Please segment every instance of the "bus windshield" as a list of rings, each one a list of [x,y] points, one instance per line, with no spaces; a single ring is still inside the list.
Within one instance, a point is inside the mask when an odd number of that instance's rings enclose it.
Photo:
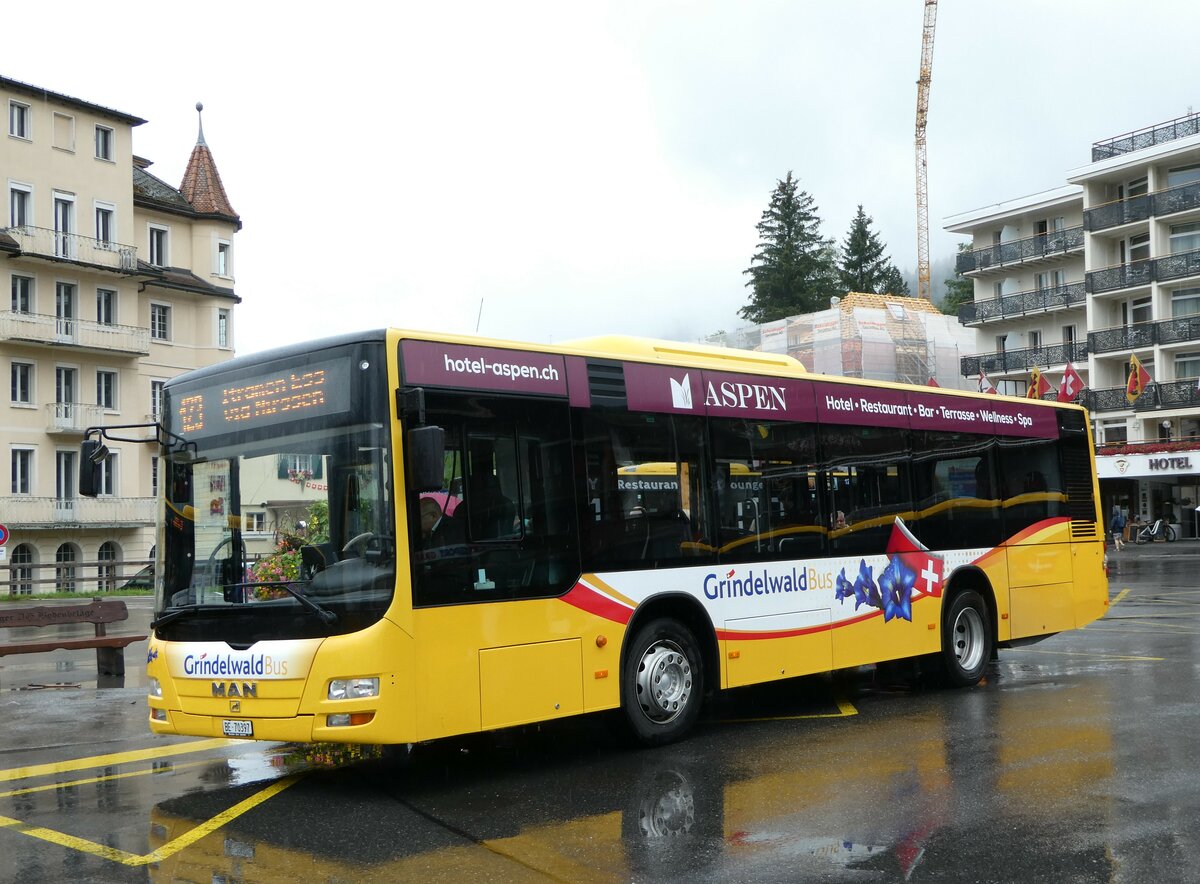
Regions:
[[[211,638],[247,643],[266,638],[300,638],[354,631],[377,620],[390,603],[395,586],[396,550],[390,487],[390,467],[387,398],[354,390],[361,377],[371,388],[383,384],[383,359],[325,352],[293,358],[283,365],[258,363],[168,387],[168,428],[177,438],[166,458],[158,559],[162,574],[157,601],[159,630],[172,638]],[[295,418],[277,416],[294,409]]]

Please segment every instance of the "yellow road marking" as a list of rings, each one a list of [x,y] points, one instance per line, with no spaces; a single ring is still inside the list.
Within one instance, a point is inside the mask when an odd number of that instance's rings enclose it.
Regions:
[[[1124,599],[1130,592],[1130,588],[1124,588],[1112,601],[1109,607],[1114,606]]]
[[[746,723],[768,721],[779,721],[809,719],[837,718],[857,715],[857,709],[847,701],[839,699],[834,701],[840,710],[836,713],[819,713],[783,716],[767,716],[750,718],[730,719],[722,719],[722,723]]]
[[[1032,648],[1012,649],[1023,653],[1044,654],[1077,657],[1105,660],[1124,661],[1144,661],[1161,662],[1166,658],[1143,656],[1102,654],[1098,653],[1061,651]]]
[[[0,771],[0,782],[9,782],[22,779],[147,760],[169,756],[210,750],[240,743],[244,745],[246,741],[218,738],[164,746],[143,750],[80,758],[66,761]]]
[[[77,837],[41,827],[28,827],[16,819],[0,816],[0,828],[10,828],[22,834],[64,847],[129,866],[140,866],[162,861],[187,847],[299,781],[302,775],[294,775],[277,781],[214,817],[146,855],[136,855]]]
[[[172,771],[182,770],[191,767],[203,765],[209,763],[204,761],[196,761],[183,764],[173,765],[169,770],[151,769],[126,772],[63,782],[55,781],[41,786],[22,788],[0,793],[0,798],[18,796],[67,787],[71,787],[134,777],[163,774]]]

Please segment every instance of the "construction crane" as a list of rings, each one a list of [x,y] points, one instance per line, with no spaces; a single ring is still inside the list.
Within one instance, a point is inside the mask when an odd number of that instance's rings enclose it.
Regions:
[[[924,18],[922,34],[922,46],[918,82],[915,134],[916,156],[917,245],[918,251],[918,297],[931,299],[928,215],[928,185],[926,145],[926,125],[928,116],[935,28],[937,7],[937,0],[924,0]]]

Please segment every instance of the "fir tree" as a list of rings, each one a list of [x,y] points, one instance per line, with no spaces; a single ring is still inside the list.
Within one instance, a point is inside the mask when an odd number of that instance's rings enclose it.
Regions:
[[[972,280],[956,273],[955,277],[944,280],[946,293],[940,308],[943,313],[953,315],[957,314],[959,306],[972,302],[974,298],[974,289]],[[958,253],[967,253],[973,250],[972,242],[961,242],[958,247]]]
[[[746,285],[753,290],[749,303],[738,312],[746,320],[759,324],[794,315],[828,308],[830,297],[839,293],[834,241],[821,236],[820,223],[813,197],[800,189],[790,170],[785,179],[778,181],[769,205],[757,226],[760,240],[750,268],[743,272],[751,277]]]
[[[901,273],[885,254],[885,247],[878,235],[872,228],[873,219],[866,215],[860,203],[843,245],[839,265],[839,276],[842,287],[848,291],[909,296],[910,290]]]
[[[889,262],[887,267],[880,279],[878,293],[907,297],[911,297],[911,290],[901,271]]]

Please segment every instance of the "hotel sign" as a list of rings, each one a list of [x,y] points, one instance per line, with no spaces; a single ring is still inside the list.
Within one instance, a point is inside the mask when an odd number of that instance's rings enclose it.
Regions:
[[[1200,452],[1176,453],[1132,454],[1127,455],[1097,456],[1097,471],[1099,479],[1114,478],[1140,478],[1156,476],[1181,475],[1200,473]]]

